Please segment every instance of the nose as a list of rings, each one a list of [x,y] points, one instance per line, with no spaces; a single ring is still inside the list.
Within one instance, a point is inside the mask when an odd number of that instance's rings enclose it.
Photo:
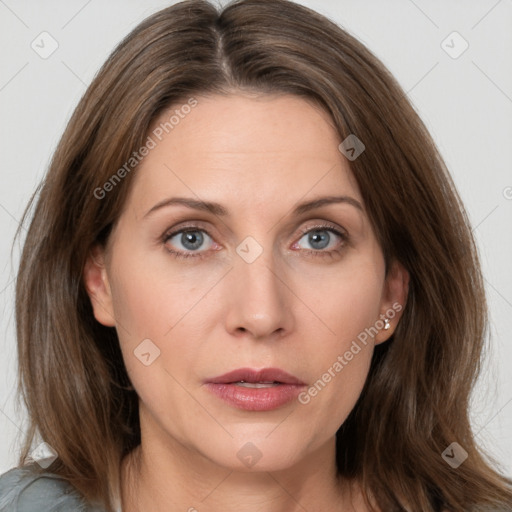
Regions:
[[[271,250],[266,250],[254,261],[249,263],[241,257],[235,258],[234,267],[229,274],[229,282],[226,292],[230,297],[228,301],[228,309],[226,317],[226,327],[229,333],[235,336],[249,336],[260,340],[277,338],[281,337],[292,330],[294,324],[293,307],[292,303],[294,296],[290,289],[281,266],[276,265]]]

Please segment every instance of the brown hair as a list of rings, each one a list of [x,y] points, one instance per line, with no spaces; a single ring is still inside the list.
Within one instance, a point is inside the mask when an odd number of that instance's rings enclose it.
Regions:
[[[355,133],[367,148],[350,166],[360,188],[372,224],[387,261],[398,260],[410,274],[408,302],[396,331],[388,342],[376,347],[368,380],[355,407],[337,434],[337,461],[340,476],[358,480],[384,511],[482,510],[484,506],[502,507],[512,502],[511,482],[494,470],[475,443],[468,418],[469,396],[480,368],[480,360],[487,333],[486,305],[478,257],[466,214],[444,164],[426,128],[405,97],[405,93],[380,61],[351,35],[321,15],[287,0],[239,0],[219,11],[203,0],[188,0],[160,11],[143,21],[118,45],[92,82],[72,116],[53,157],[47,176],[31,199],[22,219],[26,219],[39,193],[24,245],[16,287],[16,315],[19,358],[19,389],[29,413],[30,426],[19,461],[23,465],[37,432],[60,454],[50,469],[68,479],[90,502],[100,502],[111,512],[119,496],[120,460],[140,443],[137,394],[130,386],[115,330],[95,321],[81,275],[90,249],[96,243],[104,244],[123,207],[134,170],[116,184],[115,189],[99,200],[97,192],[146,140],[150,125],[164,109],[199,94],[226,94],[236,90],[297,95],[318,104],[329,113],[342,140]],[[470,456],[455,470],[440,455],[455,440]]]

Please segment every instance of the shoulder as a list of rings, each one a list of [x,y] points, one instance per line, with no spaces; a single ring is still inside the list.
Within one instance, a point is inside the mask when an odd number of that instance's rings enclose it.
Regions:
[[[101,512],[99,509],[93,509],[84,502],[75,488],[60,476],[49,472],[36,471],[33,465],[18,468],[14,468],[0,476],[0,512]]]

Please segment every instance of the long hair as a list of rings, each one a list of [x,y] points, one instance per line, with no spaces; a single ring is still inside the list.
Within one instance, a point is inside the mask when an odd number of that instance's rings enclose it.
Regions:
[[[481,510],[485,507],[504,507],[512,502],[511,482],[492,467],[496,464],[477,447],[468,417],[469,398],[480,369],[481,356],[487,337],[487,310],[478,256],[466,214],[435,143],[399,85],[380,61],[354,37],[323,16],[287,0],[239,0],[219,10],[204,0],[188,0],[160,11],[143,21],[120,43],[97,74],[72,115],[55,152],[46,177],[29,202],[22,221],[33,211],[22,253],[16,285],[16,322],[19,357],[19,390],[29,414],[30,425],[19,460],[23,464],[38,433],[60,456],[48,469],[67,478],[89,501],[99,503],[112,512],[119,497],[121,459],[140,443],[137,394],[129,384],[115,329],[96,322],[83,281],[83,268],[91,246],[105,243],[118,217],[137,169],[124,166],[145,143],[154,120],[166,109],[200,95],[246,91],[297,95],[318,105],[329,114],[341,140],[354,133],[367,149],[349,164],[359,186],[371,222],[387,262],[398,260],[410,274],[409,296],[395,335],[375,350],[367,382],[353,411],[337,432],[337,463],[339,476],[360,481],[370,503],[371,496],[385,511]],[[469,454],[456,470],[440,454],[455,441]]]

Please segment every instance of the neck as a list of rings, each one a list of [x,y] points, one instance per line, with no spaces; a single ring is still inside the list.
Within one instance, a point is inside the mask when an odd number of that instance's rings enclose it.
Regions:
[[[268,512],[303,512],[307,510],[315,510],[357,512],[367,510],[362,503],[360,492],[354,493],[354,486],[340,480],[337,475],[335,457],[335,438],[330,439],[326,444],[292,467],[277,471],[240,471],[220,466],[193,449],[183,445],[168,435],[164,442],[158,436],[142,437],[141,445],[129,454],[122,462],[122,489],[123,512],[137,512],[141,510],[197,512],[215,511],[232,512],[236,511],[253,512],[264,510]]]
[[[242,510],[246,512],[303,512],[307,510],[358,512],[366,511],[359,488],[352,483],[340,480],[337,474],[336,461],[336,441],[334,437],[290,467],[274,471],[241,470],[222,466],[200,453],[192,446],[183,444],[154,425],[150,428],[142,428],[152,420],[141,422],[141,444],[124,459],[121,466],[122,512],[137,512],[144,509],[159,512],[174,510],[188,512],[224,511],[231,512]]]

